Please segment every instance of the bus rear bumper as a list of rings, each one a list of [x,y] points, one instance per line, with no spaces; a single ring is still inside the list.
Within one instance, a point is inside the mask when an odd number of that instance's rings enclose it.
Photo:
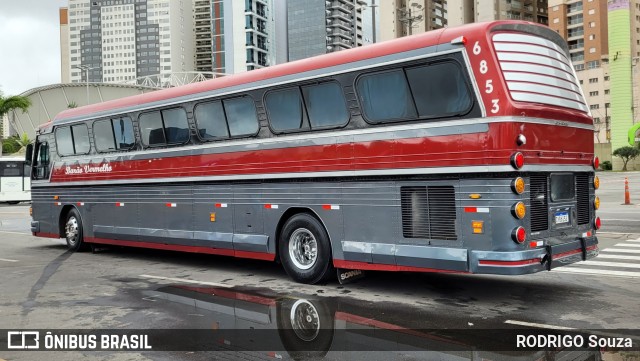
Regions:
[[[516,275],[529,274],[551,269],[589,259],[598,255],[598,241],[596,237],[579,238],[573,241],[557,245],[553,245],[517,252],[470,251],[470,273],[487,274]]]

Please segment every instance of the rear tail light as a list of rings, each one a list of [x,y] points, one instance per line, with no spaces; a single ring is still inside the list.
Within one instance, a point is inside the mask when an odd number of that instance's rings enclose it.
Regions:
[[[521,226],[516,228],[512,231],[512,238],[515,242],[519,244],[523,244],[526,240],[526,231],[523,226],[522,228]]]
[[[519,194],[519,195],[523,193],[525,189],[525,182],[523,178],[519,177],[512,181],[511,186],[512,190],[517,194]]]
[[[599,230],[601,227],[601,221],[599,217],[596,217],[596,218],[594,222],[594,226],[595,230]]]
[[[515,217],[519,219],[523,219],[525,217],[526,213],[526,208],[523,202],[517,202],[512,208],[512,213]]]
[[[524,165],[525,160],[524,159],[524,155],[520,152],[516,152],[518,153],[513,154],[511,158],[511,165],[516,169],[521,169]]]
[[[600,164],[599,159],[597,156],[594,156],[592,166],[593,164],[594,169],[598,169]]]

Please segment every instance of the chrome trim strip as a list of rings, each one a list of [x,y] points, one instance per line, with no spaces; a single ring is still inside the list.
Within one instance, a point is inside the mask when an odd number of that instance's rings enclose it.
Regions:
[[[526,64],[506,62],[501,62],[500,66],[503,72],[512,71],[516,72],[520,72],[529,74],[530,73],[553,76],[564,79],[572,83],[576,83],[573,73],[568,73],[555,68],[551,68],[544,66],[532,64]]]
[[[559,54],[564,54],[565,58],[569,61],[569,58],[565,51],[558,45],[551,41],[537,36],[521,34],[509,33],[498,33],[493,36],[493,42],[508,42],[525,43],[544,46],[556,50]]]
[[[574,83],[554,77],[542,74],[526,73],[504,71],[503,74],[507,81],[518,81],[530,83],[544,84],[551,85],[568,90],[581,94],[581,90]]]
[[[248,175],[209,176],[199,177],[169,178],[137,179],[102,181],[61,182],[51,183],[39,183],[38,187],[59,187],[101,185],[141,184],[156,183],[172,183],[218,181],[257,180],[290,179],[315,178],[326,178],[378,176],[419,175],[476,173],[501,172],[516,172],[511,165],[495,165],[493,166],[472,166],[450,167],[413,168],[397,169],[350,171],[322,172],[288,173],[254,174]],[[560,171],[569,172],[580,172],[593,171],[592,166],[564,165],[525,165],[519,172],[535,172],[539,171],[552,172]]]
[[[538,55],[553,58],[563,63],[568,66],[570,66],[570,64],[566,57],[557,51],[550,49],[546,47],[535,45],[520,44],[502,43],[493,43],[496,50],[500,52],[507,52],[526,53],[534,55]]]
[[[498,59],[501,63],[505,61],[516,62],[531,63],[544,65],[555,68],[561,69],[570,74],[572,73],[573,69],[569,66],[561,62],[551,59],[547,57],[530,54],[509,53],[501,52],[497,52]]]
[[[548,96],[552,96],[559,97],[565,99],[557,99],[562,101],[567,100],[571,100],[583,104],[580,95],[572,91],[563,90],[558,88],[546,85],[517,82],[509,81],[507,83],[509,89],[511,93],[520,91],[523,92],[537,93]]]
[[[539,94],[523,93],[515,91],[510,92],[513,99],[517,101],[533,102],[552,105],[564,107],[571,108],[583,111],[588,113],[588,108],[584,104],[575,102],[577,104],[572,105],[573,101],[566,99],[561,99],[551,96],[541,95]]]

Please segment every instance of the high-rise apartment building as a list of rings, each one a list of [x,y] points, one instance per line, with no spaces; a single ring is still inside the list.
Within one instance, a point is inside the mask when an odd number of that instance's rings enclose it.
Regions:
[[[291,61],[356,47],[363,45],[362,11],[367,5],[367,1],[357,0],[328,0],[324,1],[312,0],[287,0],[287,36],[288,60]]]
[[[193,4],[194,22],[195,66],[195,70],[199,72],[213,72],[213,53],[212,42],[213,38],[212,17],[212,0],[194,0]]]
[[[611,114],[610,113],[610,81],[609,70],[608,14],[606,1],[584,0],[549,0],[549,27],[557,32],[568,42],[571,59],[586,99],[589,105],[594,121],[595,128],[594,139],[596,143],[608,142],[609,136]]]
[[[572,60],[586,98],[589,104],[594,120],[594,143],[610,143],[610,151],[627,144],[627,132],[632,125],[638,122],[640,107],[640,64],[640,0],[549,0],[549,26],[565,38],[569,45]],[[601,159],[613,160],[614,169],[620,169],[619,159],[600,153]]]
[[[194,52],[192,0],[70,0],[67,10],[68,22],[64,24],[61,10],[61,40],[62,48],[68,42],[68,51],[61,55],[64,63],[67,56],[69,65],[62,68],[62,78],[75,82],[125,82],[139,77],[160,74],[168,77],[170,73],[194,70]],[[67,32],[62,27],[67,27]]]
[[[468,23],[501,20],[520,20],[548,24],[548,16],[547,12],[548,8],[547,0],[447,0],[448,18],[448,26],[456,26]]]
[[[214,72],[232,74],[260,68],[275,64],[276,59],[275,16],[273,9],[274,0],[211,0],[212,53],[213,58],[212,67]]]
[[[405,36],[424,32],[444,27],[448,25],[447,5],[445,0],[384,0],[380,2],[380,26],[381,40],[383,41]]]

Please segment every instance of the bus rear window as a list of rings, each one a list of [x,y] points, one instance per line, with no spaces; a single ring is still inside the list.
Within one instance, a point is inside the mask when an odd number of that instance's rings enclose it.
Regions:
[[[22,164],[18,162],[0,162],[0,176],[6,177],[11,176],[22,176]]]
[[[551,198],[553,202],[557,201],[570,200],[574,199],[575,195],[575,183],[573,174],[551,174],[550,181],[551,187]]]

